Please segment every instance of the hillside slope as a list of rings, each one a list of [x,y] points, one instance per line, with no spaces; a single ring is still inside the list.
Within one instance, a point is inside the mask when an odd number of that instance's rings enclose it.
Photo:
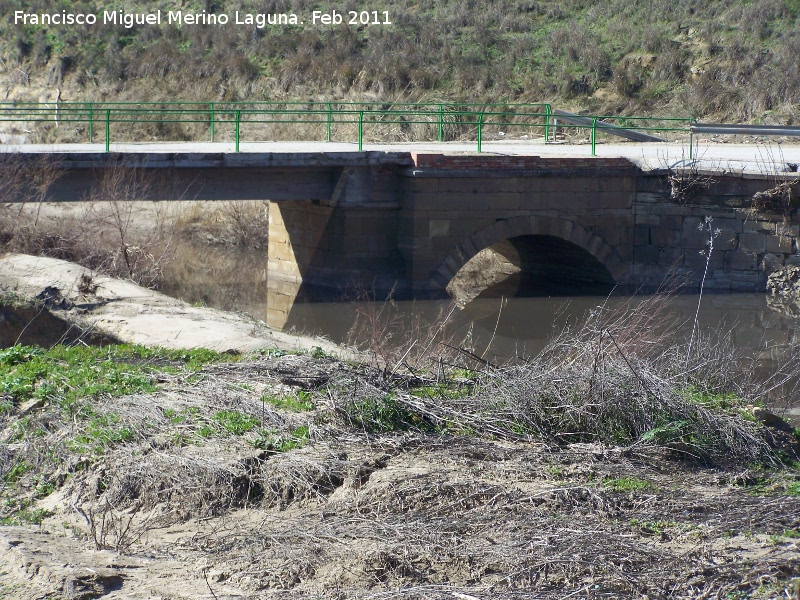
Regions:
[[[799,0],[726,1],[666,0],[516,0],[384,1],[380,8],[363,0],[349,0],[335,7],[306,0],[162,0],[158,3],[140,1],[82,0],[55,5],[49,0],[6,0],[0,8],[0,54],[4,100],[53,101],[59,93],[61,100],[196,100],[327,99],[549,101],[563,108],[588,109],[596,113],[643,113],[750,121],[791,122],[800,89]],[[128,13],[172,10],[230,16],[228,25],[103,25],[103,10],[119,10],[123,5]],[[386,13],[392,25],[311,25],[312,10],[379,10],[381,21]],[[61,12],[98,14],[97,25],[14,25],[14,14],[18,9],[28,13]],[[235,14],[296,13],[305,25],[263,26],[233,24]]]

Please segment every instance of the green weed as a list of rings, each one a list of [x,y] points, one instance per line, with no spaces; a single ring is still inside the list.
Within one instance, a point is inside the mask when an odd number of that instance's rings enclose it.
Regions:
[[[301,447],[307,442],[310,432],[308,426],[301,426],[288,433],[282,432],[275,430],[259,430],[256,438],[249,442],[253,447],[270,452],[280,453]]]
[[[31,465],[24,461],[21,461],[14,464],[7,472],[2,474],[2,481],[7,484],[14,484],[24,475],[32,469]]]
[[[15,406],[34,398],[56,403],[69,415],[91,416],[91,411],[85,412],[82,400],[107,396],[117,396],[140,392],[153,392],[157,387],[157,373],[199,369],[203,364],[223,360],[233,360],[230,356],[203,349],[187,350],[172,350],[131,345],[114,345],[103,347],[58,345],[48,349],[18,345],[0,351],[0,397]]]
[[[251,416],[241,412],[233,410],[222,410],[214,414],[212,418],[223,430],[232,435],[242,435],[249,432],[259,425],[259,421]]]
[[[421,386],[412,389],[411,394],[421,398],[432,399],[441,398],[456,399],[466,397],[470,392],[469,386],[461,385],[455,385],[451,383],[441,383]]]
[[[655,521],[641,520],[634,518],[629,521],[630,526],[647,535],[655,535],[659,536],[663,535],[666,529],[677,526],[676,522],[656,520]]]
[[[18,510],[10,515],[0,518],[0,525],[15,526],[30,524],[40,525],[44,519],[53,515],[53,511],[45,509],[39,508],[34,510],[22,509]]]
[[[131,427],[119,426],[120,420],[119,415],[108,413],[91,418],[81,434],[76,436],[68,445],[71,450],[86,453],[90,453],[96,456],[103,455],[106,450],[118,444],[129,442],[134,438],[135,432]]]
[[[265,394],[261,400],[276,407],[293,412],[302,412],[314,409],[313,394],[305,390],[297,390],[294,394],[282,396],[276,396],[269,394]]]
[[[430,424],[420,415],[399,402],[392,394],[386,394],[381,397],[367,397],[351,399],[345,406],[344,410],[353,426],[366,432],[373,433],[379,433],[393,431],[403,431],[413,428],[425,430],[431,429]]]

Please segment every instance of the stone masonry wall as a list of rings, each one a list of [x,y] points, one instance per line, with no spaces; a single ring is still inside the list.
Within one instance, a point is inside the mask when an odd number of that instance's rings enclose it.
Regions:
[[[722,292],[764,291],[768,273],[783,264],[800,264],[797,241],[800,227],[795,217],[766,212],[753,212],[752,195],[775,185],[775,181],[765,178],[750,178],[713,175],[708,185],[681,199],[670,198],[670,187],[666,177],[640,177],[636,185],[633,279],[645,288],[658,286],[671,270],[689,279],[689,287],[699,287],[707,261],[709,233],[704,227],[705,220],[710,217],[714,238],[704,289]]]

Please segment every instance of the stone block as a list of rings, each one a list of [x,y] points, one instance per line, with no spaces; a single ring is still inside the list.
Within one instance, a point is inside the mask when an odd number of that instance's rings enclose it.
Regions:
[[[455,247],[454,240],[450,238],[446,237],[436,237],[431,240],[433,252],[440,256],[445,256],[449,254]]]
[[[738,245],[738,235],[723,231],[716,236],[713,242],[713,247],[714,251],[728,251],[737,249]]]
[[[733,337],[735,342],[738,347],[749,348],[758,348],[762,347],[764,339],[764,333],[760,328],[750,327],[736,327],[733,331]]]
[[[665,228],[670,229],[682,229],[684,226],[683,220],[685,215],[675,214],[661,214],[660,217],[660,225]]]
[[[793,242],[793,238],[783,235],[767,235],[765,247],[766,252],[787,254],[792,252]]]
[[[676,247],[662,247],[659,251],[659,256],[658,265],[668,267],[682,263],[684,256],[684,252],[682,248]]]
[[[594,234],[586,248],[590,254],[595,255],[599,252],[599,250],[607,245],[602,238]]]
[[[559,222],[556,235],[561,238],[567,240],[571,240],[573,234],[575,230],[575,223],[569,220],[564,219]]]
[[[585,207],[585,200],[582,195],[572,192],[548,192],[544,193],[545,207],[555,209],[560,211],[567,210],[573,210],[577,208]]]
[[[724,255],[721,253],[712,253],[710,260],[709,260],[704,252],[698,251],[687,251],[684,256],[684,265],[695,270],[703,270],[708,261],[709,268],[722,268],[724,264]]]
[[[743,222],[739,219],[714,217],[711,223],[713,231],[719,230],[723,232],[739,233],[743,231]]]
[[[681,244],[687,251],[707,248],[709,239],[708,233],[694,228],[689,229],[684,229],[681,236]]]
[[[740,251],[732,251],[729,257],[726,257],[726,265],[730,270],[739,271],[752,271],[756,269],[757,265],[756,260],[756,256],[752,254],[748,254]]]
[[[641,213],[637,213],[635,217],[634,221],[636,225],[644,225],[653,226],[657,227],[661,225],[661,216],[657,214]]]
[[[659,248],[651,245],[646,246],[637,246],[634,250],[634,260],[638,263],[646,265],[657,265],[659,261]]]
[[[777,224],[773,221],[753,220],[747,220],[742,224],[743,232],[750,232],[776,233]]]
[[[643,246],[651,244],[651,227],[643,225],[636,225],[634,228],[634,244],[637,246]]]
[[[650,240],[652,244],[662,247],[679,246],[681,242],[682,232],[676,229],[659,228],[650,228]]]
[[[663,202],[668,196],[663,193],[659,192],[646,192],[640,191],[636,193],[636,202],[644,204],[658,204]]]
[[[520,194],[520,209],[536,210],[548,208],[547,203],[547,195],[543,192],[528,192]]]
[[[522,201],[521,194],[517,193],[492,192],[486,194],[489,204],[490,210],[494,211],[513,210],[517,210],[521,208]]]
[[[450,235],[450,220],[433,219],[428,222],[429,227],[429,231],[428,235],[431,237],[444,237]]]
[[[576,206],[576,208],[583,208],[608,210],[613,209],[630,209],[634,198],[634,194],[630,192],[620,191],[615,192],[601,192],[583,197],[584,201],[583,206]]]
[[[765,252],[766,242],[766,238],[767,236],[762,233],[749,233],[745,232],[738,235],[738,249],[743,252],[756,253],[761,253]]]

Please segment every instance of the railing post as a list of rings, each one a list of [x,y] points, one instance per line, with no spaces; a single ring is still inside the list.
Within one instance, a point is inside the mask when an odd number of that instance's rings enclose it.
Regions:
[[[693,160],[693,133],[692,124],[691,120],[689,121],[690,135],[689,157],[689,161]]]
[[[235,113],[235,152],[239,153],[240,149],[240,115],[241,111],[237,110]]]
[[[443,104],[439,104],[439,111],[438,134],[438,142],[443,142]]]
[[[363,148],[363,122],[364,112],[360,110],[359,114],[358,129],[358,147],[359,153]]]
[[[91,143],[93,139],[93,105],[90,101],[88,104],[89,122],[88,133],[89,139],[89,143]]]
[[[481,154],[482,148],[482,135],[483,117],[484,117],[483,113],[480,113],[478,122],[477,141],[477,152]]]
[[[552,114],[551,106],[549,103],[545,105],[545,117],[544,132],[545,142],[549,142],[550,115]]]
[[[595,116],[592,121],[591,136],[591,156],[596,156],[596,137],[597,121],[597,117]]]
[[[210,141],[213,143],[215,140],[215,113],[214,104],[212,101],[209,105],[210,115]]]
[[[326,135],[326,141],[330,142],[331,140],[332,113],[332,106],[329,101],[327,104],[327,112]]]
[[[110,119],[111,109],[106,109],[105,130],[105,151],[107,154],[110,150]]]

